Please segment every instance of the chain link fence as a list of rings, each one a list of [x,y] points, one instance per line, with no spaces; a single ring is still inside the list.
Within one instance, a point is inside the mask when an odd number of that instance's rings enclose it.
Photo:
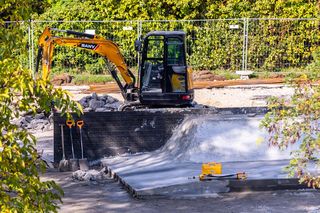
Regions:
[[[302,71],[313,61],[312,53],[320,46],[319,19],[260,19],[244,18],[239,19],[195,20],[129,21],[32,21],[28,24],[24,22],[20,25],[26,33],[26,40],[28,44],[28,58],[22,59],[23,64],[34,70],[38,38],[46,26],[83,32],[89,29],[100,35],[117,43],[128,64],[133,70],[137,70],[138,57],[133,44],[136,39],[142,37],[148,32],[156,30],[184,30],[187,35],[187,49],[188,63],[195,70],[228,71],[233,72],[240,70],[250,70],[256,72],[284,72],[291,69]],[[99,56],[89,51],[85,50],[57,46],[54,55],[52,69],[54,73],[60,72],[100,74],[106,74],[105,61]],[[62,36],[64,34],[56,33]]]
[[[247,69],[255,71],[271,71],[275,72],[286,71],[292,69],[299,69],[303,70],[307,65],[311,63],[313,59],[312,54],[319,46],[320,36],[319,19],[247,19],[246,36],[247,34],[246,48],[244,51],[247,55],[244,69]]]

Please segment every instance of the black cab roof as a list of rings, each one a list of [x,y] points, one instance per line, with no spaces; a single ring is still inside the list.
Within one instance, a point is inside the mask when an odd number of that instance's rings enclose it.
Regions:
[[[146,37],[155,35],[156,36],[171,36],[175,35],[176,37],[176,35],[180,36],[184,36],[187,34],[183,31],[152,31],[148,33],[147,32]]]

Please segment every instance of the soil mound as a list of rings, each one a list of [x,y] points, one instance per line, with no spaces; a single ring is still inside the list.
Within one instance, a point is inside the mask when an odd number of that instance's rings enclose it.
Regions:
[[[52,80],[50,81],[55,85],[63,85],[71,83],[72,81],[73,76],[72,76],[68,74],[65,73],[61,74],[54,76]]]
[[[200,70],[202,71],[194,72],[193,77],[194,80],[197,81],[222,81],[227,79],[225,77],[213,74],[211,71],[205,70]]]

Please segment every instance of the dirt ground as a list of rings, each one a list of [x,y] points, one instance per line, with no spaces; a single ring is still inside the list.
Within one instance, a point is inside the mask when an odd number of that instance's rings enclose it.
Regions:
[[[293,92],[293,88],[280,84],[254,84],[252,85],[233,85],[221,88],[219,87],[196,89],[194,91],[195,96],[194,101],[199,104],[202,104],[215,107],[251,107],[266,106],[267,101],[270,96],[274,96],[287,98],[291,96]],[[64,86],[63,88],[69,90],[73,95],[73,100],[79,100],[83,97],[91,94],[91,92],[96,92],[98,95],[107,94],[121,101],[124,101],[120,93],[116,91],[109,91],[108,85],[101,85],[99,86],[95,86],[93,90],[92,89],[93,87],[88,86],[84,87],[74,86]]]
[[[54,171],[49,171],[41,178],[44,180],[53,180],[60,184],[66,194],[63,199],[63,203],[59,212],[90,212],[95,213],[104,212],[112,213],[125,212],[141,213],[166,212],[218,212],[229,213],[233,212],[237,213],[256,212],[262,213],[277,212],[306,212],[313,213],[320,212],[320,192],[312,190],[295,190],[277,191],[255,192],[227,193],[211,198],[177,199],[147,199],[141,200],[133,198],[122,188],[120,184],[111,179],[107,179],[100,182],[82,182],[72,180],[70,172],[62,173]]]
[[[283,78],[263,79],[259,79],[237,80],[211,80],[207,78],[207,79],[208,80],[194,81],[193,86],[194,89],[205,89],[220,88],[232,86],[251,85],[270,85],[281,84],[285,82]],[[87,89],[87,93],[93,93],[91,92],[102,93],[118,93],[120,92],[119,88],[116,83],[112,82],[110,82],[105,84],[99,85],[90,85],[88,91]]]

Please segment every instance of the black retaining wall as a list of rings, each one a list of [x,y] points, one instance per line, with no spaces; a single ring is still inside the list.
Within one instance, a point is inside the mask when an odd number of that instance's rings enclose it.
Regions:
[[[137,111],[115,112],[88,112],[81,116],[84,121],[83,132],[84,156],[90,160],[98,159],[107,156],[112,156],[117,154],[142,152],[155,150],[161,147],[171,137],[173,129],[188,115],[218,114],[242,114],[255,113],[260,114],[266,112],[266,108],[227,108],[225,109],[193,109],[157,111]],[[54,113],[54,161],[59,162],[62,158],[61,131],[60,124],[64,124],[64,132],[66,156],[68,160],[72,157],[69,128],[65,124],[65,118],[61,117],[59,113]],[[76,158],[81,158],[80,145],[80,135],[78,127],[72,127],[72,134]],[[81,119],[74,115],[76,121]]]

